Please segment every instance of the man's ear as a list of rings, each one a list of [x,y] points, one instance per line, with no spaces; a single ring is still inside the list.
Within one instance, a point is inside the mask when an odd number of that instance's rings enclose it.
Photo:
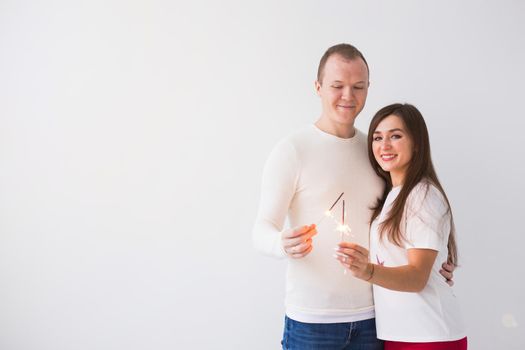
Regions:
[[[316,80],[315,80],[314,85],[314,87],[316,91],[317,95],[321,96],[320,95],[321,84]]]

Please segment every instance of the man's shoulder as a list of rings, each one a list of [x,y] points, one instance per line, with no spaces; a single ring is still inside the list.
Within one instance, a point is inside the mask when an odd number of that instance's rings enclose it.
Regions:
[[[364,132],[359,129],[355,128],[356,133],[354,137],[356,137],[359,143],[365,143],[365,145],[368,141],[368,135]]]
[[[289,142],[294,143],[299,143],[304,142],[312,138],[315,134],[315,129],[313,125],[304,125],[304,126],[297,129],[291,132],[281,140]]]
[[[290,132],[285,136],[283,137],[276,143],[275,148],[292,148],[294,149],[301,148],[301,146],[310,142],[315,136],[315,132],[314,128],[310,125],[306,125],[302,127]]]

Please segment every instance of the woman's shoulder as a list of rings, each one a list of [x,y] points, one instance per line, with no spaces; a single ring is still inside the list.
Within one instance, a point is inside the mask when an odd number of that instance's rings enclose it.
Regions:
[[[408,197],[409,207],[410,211],[422,211],[431,212],[436,215],[443,215],[448,211],[449,207],[444,195],[437,186],[428,180],[422,180],[413,188]]]

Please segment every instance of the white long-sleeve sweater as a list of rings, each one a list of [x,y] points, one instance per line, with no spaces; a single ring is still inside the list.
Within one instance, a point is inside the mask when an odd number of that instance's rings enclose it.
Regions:
[[[347,239],[366,247],[369,247],[369,226],[371,215],[370,208],[382,194],[383,184],[370,166],[367,154],[366,135],[359,131],[351,139],[343,139],[321,131],[314,125],[310,125],[279,142],[270,155],[264,168],[259,211],[253,231],[254,246],[263,253],[277,257],[285,257],[281,242],[281,235],[287,214],[291,228],[318,222],[337,198],[343,191],[347,213],[346,220],[353,233]],[[324,219],[317,227],[318,233],[313,239],[313,251],[302,259],[289,259],[286,282],[286,314],[292,319],[303,322],[327,323],[348,322],[374,317],[373,301],[371,285],[348,274],[343,274],[343,268],[333,257],[335,247],[342,238],[335,230],[337,223],[331,219]],[[342,199],[333,210],[335,220],[341,221]]]

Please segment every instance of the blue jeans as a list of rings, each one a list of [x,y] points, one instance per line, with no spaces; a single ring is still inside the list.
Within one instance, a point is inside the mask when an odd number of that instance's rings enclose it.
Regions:
[[[383,350],[383,341],[377,339],[376,334],[375,319],[371,319],[354,322],[325,324],[313,323],[304,323],[293,320],[286,316],[282,343],[282,350],[306,350],[310,349],[327,350]]]

